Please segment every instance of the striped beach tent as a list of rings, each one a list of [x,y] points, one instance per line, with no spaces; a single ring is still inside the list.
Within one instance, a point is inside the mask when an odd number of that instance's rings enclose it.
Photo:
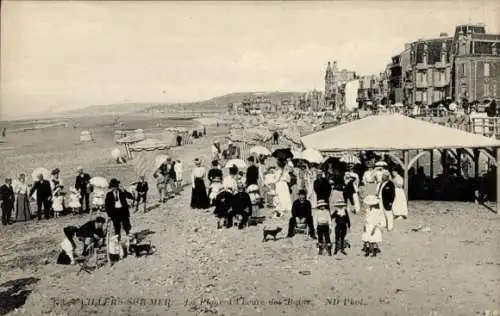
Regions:
[[[131,146],[130,145],[130,150],[133,156],[133,166],[136,173],[137,177],[144,175],[147,181],[151,185],[156,182],[153,176],[156,169],[155,165],[157,156],[167,154],[168,150],[171,146],[164,142],[160,141],[156,139],[146,139]]]

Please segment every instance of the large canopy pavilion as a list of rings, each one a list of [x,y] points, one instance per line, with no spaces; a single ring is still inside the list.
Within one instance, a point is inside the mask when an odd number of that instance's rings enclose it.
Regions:
[[[477,177],[479,157],[481,153],[487,156],[497,168],[497,182],[496,189],[497,213],[500,213],[500,187],[499,183],[500,175],[500,140],[451,128],[395,114],[369,116],[362,119],[316,132],[301,138],[304,147],[318,150],[324,154],[351,151],[372,151],[385,152],[404,168],[404,189],[408,197],[408,172],[417,160],[427,153],[431,154],[431,164],[434,150],[455,150],[462,149],[473,159],[475,166],[475,173]],[[420,150],[420,152],[410,160],[409,150]],[[403,160],[389,152],[402,151],[403,155]]]

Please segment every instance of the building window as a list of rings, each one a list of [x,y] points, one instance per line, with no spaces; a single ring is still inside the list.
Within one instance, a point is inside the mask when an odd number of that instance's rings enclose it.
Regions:
[[[460,65],[460,76],[465,77],[467,74],[467,68],[465,63],[461,64]]]
[[[490,88],[489,84],[484,84],[484,97],[488,97],[490,94]]]
[[[465,99],[468,95],[467,87],[461,87],[460,97],[461,95],[461,97],[465,97]]]
[[[421,91],[417,91],[415,96],[416,102],[421,102],[422,100],[422,93]]]
[[[432,101],[436,102],[441,100],[441,92],[436,90],[435,92],[434,90],[434,100]]]
[[[427,78],[426,82],[428,83],[432,83],[432,71],[430,68],[427,72]]]
[[[496,97],[497,95],[497,84],[495,83],[493,83],[492,90],[492,97]]]
[[[422,95],[422,99],[423,103],[427,103],[427,92],[423,92]]]
[[[489,77],[490,75],[490,64],[488,63],[484,63],[484,77]]]

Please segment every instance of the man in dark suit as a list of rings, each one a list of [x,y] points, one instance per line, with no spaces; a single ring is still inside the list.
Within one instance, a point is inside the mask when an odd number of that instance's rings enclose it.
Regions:
[[[306,199],[307,193],[304,189],[300,189],[298,193],[298,199],[293,203],[291,212],[292,216],[289,221],[288,233],[287,237],[292,238],[295,234],[295,228],[298,221],[303,222],[308,225],[309,229],[309,234],[311,238],[316,239],[313,221],[312,210],[312,206],[309,200]]]
[[[105,209],[111,221],[112,221],[115,233],[120,240],[121,230],[122,226],[127,236],[130,232],[131,228],[129,207],[127,199],[134,199],[133,195],[126,191],[119,188],[120,182],[116,179],[111,179],[109,187],[112,190],[107,193],[105,200]]]
[[[317,179],[314,181],[313,186],[315,192],[317,197],[317,200],[323,200],[328,204],[328,208],[329,210],[329,205],[330,197],[332,190],[330,183],[326,177],[325,173],[321,170],[319,170],[317,175]]]
[[[390,179],[390,174],[388,170],[383,170],[381,176],[381,181],[378,190],[378,197],[380,200],[380,207],[384,212],[386,220],[387,230],[390,231],[393,229],[393,213],[392,208],[395,197],[395,188],[394,184]]]
[[[255,160],[253,156],[248,157],[249,167],[247,168],[246,181],[246,187],[250,186],[251,185],[258,185],[259,179],[259,170],[258,166],[255,165]]]
[[[52,190],[50,184],[50,182],[44,179],[42,174],[38,174],[38,181],[34,183],[34,184],[30,191],[29,196],[31,196],[36,190],[37,214],[38,220],[41,220],[42,216],[42,208],[44,215],[45,219],[49,219],[49,213],[51,208],[52,196]]]
[[[89,196],[90,192],[90,175],[84,172],[82,167],[78,167],[77,172],[78,170],[78,174],[76,178],[75,185],[76,190],[80,193],[80,198],[81,212],[85,211],[86,212],[90,212]],[[85,210],[84,207],[84,201],[85,203]]]
[[[14,192],[12,186],[12,179],[6,177],[5,182],[0,188],[0,200],[2,212],[2,225],[8,225],[12,223],[10,219],[14,205],[15,197]]]
[[[136,186],[137,197],[136,198],[136,212],[138,211],[140,202],[142,201],[144,205],[144,213],[146,213],[147,195],[149,189],[147,180],[146,182],[145,180],[145,176],[141,176],[139,181]]]

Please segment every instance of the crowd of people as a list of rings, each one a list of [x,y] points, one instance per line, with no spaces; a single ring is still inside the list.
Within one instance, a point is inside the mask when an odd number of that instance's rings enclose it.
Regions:
[[[293,238],[299,226],[306,226],[308,235],[313,239],[317,239],[321,254],[325,249],[331,256],[333,245],[330,238],[331,232],[335,232],[335,243],[334,254],[341,253],[346,254],[346,236],[351,226],[350,213],[360,213],[362,204],[367,208],[365,228],[362,237],[366,254],[375,256],[380,250],[378,246],[382,237],[382,228],[391,231],[394,226],[394,218],[406,219],[408,215],[407,201],[403,187],[403,180],[399,169],[390,167],[384,160],[376,163],[373,159],[363,166],[353,163],[343,163],[336,159],[328,159],[321,165],[277,153],[273,156],[251,155],[243,168],[239,168],[235,165],[222,167],[221,163],[229,160],[221,154],[220,145],[216,142],[211,149],[212,158],[211,167],[208,172],[199,158],[195,159],[191,179],[192,186],[191,209],[212,210],[217,220],[217,228],[232,228],[235,222],[239,229],[243,229],[251,222],[259,223],[261,210],[266,205],[273,209],[273,217],[288,219],[288,237]]]

